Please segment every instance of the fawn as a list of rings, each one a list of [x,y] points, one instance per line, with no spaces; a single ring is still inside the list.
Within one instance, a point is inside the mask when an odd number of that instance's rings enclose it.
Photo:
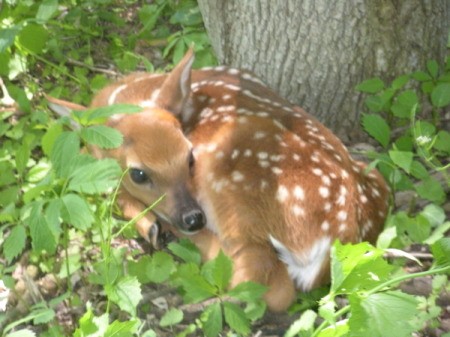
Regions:
[[[295,299],[297,289],[306,291],[329,281],[329,250],[335,238],[345,242],[374,241],[382,229],[388,209],[389,192],[386,183],[376,170],[367,171],[364,163],[353,160],[340,140],[328,129],[300,108],[283,99],[249,72],[222,66],[191,71],[194,56],[191,49],[169,74],[132,74],[100,91],[93,100],[92,107],[124,103],[136,104],[144,109],[139,114],[114,116],[106,123],[123,133],[124,143],[120,148],[100,154],[116,158],[129,173],[124,181],[120,204],[126,217],[133,217],[165,192],[167,197],[136,225],[142,237],[154,242],[160,230],[168,229],[180,236],[187,235],[200,248],[204,259],[211,259],[222,249],[234,262],[233,285],[250,280],[269,286],[264,298],[271,311],[284,311]],[[83,108],[63,101],[52,99],[55,110]]]

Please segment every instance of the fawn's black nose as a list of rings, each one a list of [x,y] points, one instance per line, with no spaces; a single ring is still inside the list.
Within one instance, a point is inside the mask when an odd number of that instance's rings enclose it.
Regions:
[[[195,209],[188,212],[184,214],[182,218],[183,224],[184,229],[190,232],[194,232],[199,230],[203,228],[205,226],[206,222],[206,218],[203,212],[199,209]]]

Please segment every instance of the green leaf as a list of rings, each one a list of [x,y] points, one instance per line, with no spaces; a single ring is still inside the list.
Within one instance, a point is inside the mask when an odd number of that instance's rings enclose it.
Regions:
[[[410,173],[410,169],[412,164],[413,158],[413,153],[411,152],[393,150],[389,150],[389,155],[393,162],[398,166],[408,173]]]
[[[22,144],[18,146],[16,152],[15,156],[16,168],[19,174],[23,174],[24,171],[27,166],[27,164],[31,154],[31,150],[28,143],[24,142]]]
[[[104,193],[117,186],[119,178],[120,178],[121,170],[116,161],[112,159],[102,159],[86,165],[82,166],[72,173],[68,187],[68,190],[74,191],[82,193],[93,194]]]
[[[391,132],[390,128],[384,119],[378,115],[372,114],[367,114],[363,116],[362,121],[363,126],[366,132],[379,142],[382,146],[386,148],[388,146],[390,138],[390,132]]]
[[[56,238],[49,225],[45,216],[42,211],[43,204],[40,202],[36,202],[31,206],[32,208],[30,214],[27,220],[30,230],[30,235],[32,240],[32,244],[33,250],[39,252],[45,250],[50,254],[54,254],[56,250],[57,242]]]
[[[301,317],[292,324],[287,331],[284,336],[287,337],[293,337],[297,336],[301,331],[311,333],[314,326],[315,320],[317,316],[317,313],[312,310],[306,310],[306,311],[302,313]]]
[[[393,105],[391,106],[391,110],[396,117],[403,118],[410,118],[416,110],[419,103],[417,95],[413,90],[406,90],[397,96],[397,98]]]
[[[80,150],[80,140],[78,136],[75,132],[64,132],[58,136],[53,147],[50,157],[50,159],[56,172],[58,176],[62,177],[66,177],[70,174],[72,160],[76,154],[78,154]]]
[[[433,227],[436,227],[440,225],[445,221],[446,217],[445,211],[440,207],[436,205],[432,204],[428,204],[423,210],[420,214],[428,219],[428,220]]]
[[[208,306],[206,310],[202,313],[201,318],[203,331],[206,337],[215,337],[219,335],[223,328],[223,318],[222,309],[220,303],[215,303],[209,306]]]
[[[201,273],[210,284],[217,286],[220,292],[224,291],[227,287],[230,281],[232,274],[232,263],[230,258],[225,255],[221,250],[216,258],[212,260],[205,263],[202,269]]]
[[[114,286],[109,284],[105,285],[105,291],[111,301],[117,304],[121,310],[125,311],[135,318],[136,314],[136,309],[142,297],[139,281],[135,277],[129,276],[125,276],[118,281]]]
[[[450,83],[441,83],[434,87],[434,88],[431,94],[431,99],[433,106],[437,107],[439,108],[444,107],[450,104]]]
[[[174,308],[171,308],[163,315],[159,323],[162,327],[172,326],[177,324],[181,322],[182,321],[184,316],[182,310]]]
[[[408,75],[403,75],[393,80],[391,87],[396,90],[400,89],[405,86],[408,82],[410,78]]]
[[[427,62],[427,69],[430,75],[434,78],[435,78],[438,76],[439,66],[436,60],[431,60]]]
[[[387,332],[395,332],[395,337],[409,337],[415,329],[410,322],[413,320],[417,312],[418,301],[414,296],[405,294],[398,291],[388,291],[383,293],[378,293],[372,294],[366,297],[360,297],[356,293],[349,296],[351,307],[351,315],[349,319],[350,332],[350,336],[385,337]]]
[[[59,123],[53,123],[47,130],[43,137],[42,136],[41,145],[45,155],[50,156],[54,145],[56,140],[58,137],[63,131],[62,125]]]
[[[388,264],[383,258],[383,250],[374,248],[369,244],[364,242],[354,245],[349,244],[343,245],[337,241],[333,246],[331,251],[332,291],[337,294],[342,293],[349,293],[357,291],[370,289],[377,286],[388,279],[393,267]]]
[[[185,302],[192,303],[199,302],[216,295],[216,288],[206,281],[204,277],[199,274],[198,268],[195,264],[189,263],[187,264],[179,265],[174,278],[174,282],[177,286],[181,286],[183,290],[184,294],[183,295]]]
[[[431,177],[425,179],[417,185],[416,184],[415,188],[420,197],[438,204],[442,204],[446,198],[446,194],[444,190],[439,181]]]
[[[429,174],[427,170],[424,165],[420,162],[416,160],[413,160],[413,161],[410,168],[410,172],[415,178],[423,180],[429,177]]]
[[[249,281],[245,282],[239,284],[229,291],[227,293],[228,296],[233,297],[245,302],[250,302],[259,300],[264,294],[268,288],[260,284]]]
[[[250,333],[250,323],[246,316],[244,311],[237,305],[233,303],[229,302],[224,302],[223,304],[225,321],[230,327],[230,328],[239,333],[246,335]]]
[[[432,77],[427,73],[422,71],[419,71],[412,73],[412,77],[416,80],[420,82],[431,81],[432,79]]]
[[[137,331],[140,324],[140,323],[137,319],[133,319],[135,320],[131,320],[122,322],[116,320],[111,323],[107,328],[105,332],[102,336],[105,337],[130,337],[134,336]]]
[[[356,86],[356,90],[361,92],[373,94],[377,93],[383,89],[385,88],[383,81],[379,78],[372,78],[362,82]]]
[[[18,225],[14,226],[10,233],[5,240],[3,244],[3,252],[6,259],[9,264],[10,262],[22,252],[25,247],[26,239],[26,232],[24,226],[18,224]]]
[[[450,133],[444,130],[442,130],[438,132],[434,146],[435,149],[443,152],[447,154],[448,155],[450,155]]]
[[[190,262],[200,266],[201,260],[201,255],[197,247],[190,240],[186,239],[182,239],[177,242],[173,242],[169,243],[168,247],[171,252],[176,256],[189,263]]]
[[[174,272],[175,268],[175,264],[173,258],[169,254],[162,252],[157,252],[153,254],[151,261],[149,265],[147,265],[146,274],[150,281],[157,283],[161,283],[167,280],[172,273]]]
[[[378,247],[376,248],[384,249],[389,248],[393,240],[398,237],[397,232],[397,228],[396,226],[392,226],[385,229],[378,237],[376,246]]]
[[[43,307],[32,311],[32,315],[34,316],[33,320],[33,324],[35,325],[47,323],[54,319],[55,315],[55,311],[53,309],[45,307]]]
[[[61,199],[61,216],[63,220],[67,223],[72,225],[76,228],[80,230],[85,231],[90,228],[94,220],[94,218],[89,207],[89,206],[85,200],[79,196],[75,194],[65,194]]]
[[[95,126],[90,126],[81,130],[81,136],[83,140],[90,144],[99,146],[100,148],[107,149],[117,148],[121,145],[123,141],[123,137],[121,133],[117,130],[103,125],[93,125]]]
[[[148,275],[147,270],[152,267],[150,267],[152,259],[152,256],[148,255],[144,255],[137,260],[139,261],[129,261],[128,264],[128,271],[129,275],[137,277],[138,281],[142,284],[146,284],[150,282],[151,282],[151,276]]]
[[[450,238],[446,237],[441,239],[436,242],[431,246],[431,250],[434,258],[438,266],[446,266],[450,265]]]
[[[15,38],[19,33],[21,29],[17,26],[13,26],[15,27],[8,28],[4,28],[0,29],[0,53],[4,53],[8,47],[9,48],[14,42]]]
[[[6,335],[6,337],[36,337],[36,333],[31,330],[27,329],[22,329],[15,331]]]
[[[49,20],[58,9],[58,0],[43,0],[39,7],[36,15],[36,19],[41,22],[45,22]]]
[[[83,111],[76,112],[76,114],[79,118],[80,124],[84,125],[88,125],[102,123],[108,118],[114,115],[125,114],[131,114],[138,113],[142,111],[142,107],[130,104],[115,104],[113,105],[100,107]]]
[[[49,34],[47,30],[41,25],[31,23],[26,25],[22,30],[19,35],[19,41],[22,46],[32,53],[37,54],[41,53],[45,47],[48,40]]]

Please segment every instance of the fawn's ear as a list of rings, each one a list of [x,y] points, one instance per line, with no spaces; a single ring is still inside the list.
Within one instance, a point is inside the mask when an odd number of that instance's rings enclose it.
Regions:
[[[75,110],[76,111],[82,111],[87,109],[86,107],[78,104],[63,100],[55,98],[51,96],[47,95],[45,95],[46,99],[47,99],[49,108],[57,114],[62,117],[65,116],[70,116],[70,112]]]
[[[61,117],[69,117],[70,121],[71,124],[74,129],[79,129],[80,126],[74,121],[71,119],[70,116],[71,111],[82,111],[87,109],[86,107],[78,104],[63,100],[55,98],[51,96],[47,95],[45,95],[46,98],[48,102],[48,107],[54,112]]]
[[[155,99],[155,103],[160,107],[165,109],[177,115],[181,113],[186,102],[190,94],[191,86],[191,71],[194,60],[194,53],[191,47],[176,67],[168,75]]]

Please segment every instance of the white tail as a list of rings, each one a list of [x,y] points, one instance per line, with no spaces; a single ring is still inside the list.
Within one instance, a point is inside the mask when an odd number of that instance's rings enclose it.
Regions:
[[[221,249],[234,260],[233,285],[249,279],[270,286],[265,298],[270,310],[285,310],[294,301],[296,289],[307,290],[329,281],[329,249],[335,238],[345,242],[374,241],[381,230],[387,213],[388,189],[382,177],[376,170],[366,171],[366,165],[351,158],[347,150],[335,135],[314,118],[276,94],[250,72],[224,67],[207,68],[191,71],[193,56],[191,50],[170,74],[135,74],[107,87],[94,98],[92,106],[102,106],[117,103],[134,103],[143,107],[145,112],[135,115],[114,116],[108,123],[123,133],[125,140],[123,147],[105,154],[117,158],[125,168],[130,168],[131,175],[124,183],[124,198],[122,204],[128,216],[132,216],[150,204],[162,193],[169,194],[164,203],[138,225],[139,232],[146,238],[156,220],[179,235],[190,234],[190,238],[198,245],[206,259],[211,258]]]

